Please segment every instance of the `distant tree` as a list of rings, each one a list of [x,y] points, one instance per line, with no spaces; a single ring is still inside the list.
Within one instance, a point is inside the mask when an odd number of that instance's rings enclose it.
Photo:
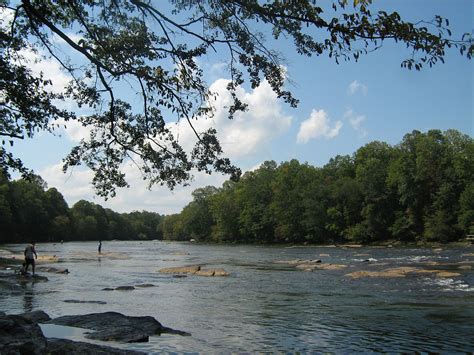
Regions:
[[[285,37],[292,41],[298,54],[309,56],[326,54],[338,63],[342,60],[357,60],[362,55],[382,48],[385,41],[392,40],[408,46],[408,58],[401,63],[403,67],[416,69],[442,61],[447,49],[454,46],[464,56],[471,58],[474,51],[470,33],[455,39],[451,39],[448,20],[437,15],[432,21],[408,22],[396,12],[373,11],[370,0],[334,0],[321,5],[315,1],[257,1],[173,0],[158,6],[149,1],[133,0],[86,1],[2,0],[0,6],[1,16],[7,20],[0,28],[0,98],[0,136],[4,139],[0,148],[0,167],[8,174],[10,170],[17,170],[26,175],[28,170],[9,148],[16,140],[30,138],[40,131],[53,132],[59,120],[79,122],[91,131],[89,139],[81,141],[66,158],[64,168],[84,164],[94,171],[93,183],[97,193],[103,196],[114,195],[116,187],[128,186],[120,163],[132,158],[150,184],[166,184],[171,188],[190,179],[192,168],[208,172],[215,170],[238,178],[240,171],[225,158],[213,128],[201,133],[195,132],[197,142],[191,153],[187,153],[166,125],[169,119],[187,121],[193,130],[193,121],[213,113],[208,100],[213,94],[209,90],[197,61],[213,51],[228,56],[230,79],[228,87],[234,101],[228,106],[230,119],[237,111],[247,109],[236,95],[236,88],[247,79],[254,88],[266,79],[277,95],[293,107],[298,101],[284,88],[285,73],[279,53],[267,46],[262,32],[272,33],[274,39]],[[40,50],[58,63],[71,80],[66,89],[51,88],[52,83],[41,74],[32,73],[26,62],[24,52]],[[70,98],[80,106],[90,107],[93,113],[79,116],[60,107],[59,102]],[[141,109],[131,106],[137,100],[135,95],[121,94],[120,89],[129,84],[141,100]]]
[[[14,228],[18,241],[25,242],[33,240],[40,241],[44,241],[48,240],[48,230],[50,226],[50,222],[44,190],[45,186],[44,182],[40,177],[28,180],[18,180],[11,183],[11,209],[14,215]]]
[[[368,144],[363,147],[359,148],[355,154],[354,164],[355,164],[356,179],[361,185],[364,196],[364,201],[361,207],[362,225],[365,234],[364,241],[367,242],[377,240],[381,240],[390,236],[388,229],[394,222],[394,211],[397,209],[398,203],[395,193],[389,189],[386,182],[388,175],[388,168],[396,155],[396,151],[386,143],[379,142],[375,141]]]
[[[277,164],[273,161],[265,161],[258,169],[244,174],[236,189],[235,194],[237,200],[240,207],[239,224],[239,233],[245,242],[273,242],[275,237],[275,223],[274,216],[270,207],[273,199],[273,194],[272,185],[276,174]]]
[[[14,223],[14,219],[13,213],[11,209],[11,198],[10,183],[6,176],[3,174],[0,168],[0,242],[5,242],[13,239],[15,233],[13,223]]]
[[[471,182],[465,189],[462,193],[460,197],[460,212],[458,218],[458,225],[464,234],[474,235],[474,182]]]
[[[242,241],[242,236],[240,235],[239,218],[241,207],[236,195],[236,183],[232,181],[225,181],[219,192],[211,196],[209,209],[210,209],[214,223],[212,227],[211,240],[217,242],[223,242]]]

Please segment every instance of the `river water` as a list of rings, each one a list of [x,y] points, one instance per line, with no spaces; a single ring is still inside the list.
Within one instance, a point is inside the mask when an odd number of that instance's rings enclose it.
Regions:
[[[470,352],[474,350],[474,262],[474,247],[437,249],[405,248],[359,248],[230,246],[149,241],[145,242],[103,242],[103,256],[97,256],[97,243],[38,244],[38,255],[56,255],[62,261],[51,266],[70,269],[68,275],[37,272],[48,277],[49,281],[25,284],[23,292],[0,291],[0,310],[10,314],[42,309],[52,317],[66,315],[113,311],[136,316],[152,315],[165,326],[191,333],[188,337],[169,334],[151,337],[149,343],[131,344],[107,343],[112,346],[154,353],[161,352],[343,352]],[[374,271],[401,266],[429,267],[461,274],[454,277],[438,277],[435,273],[411,274],[401,278],[351,278],[346,274],[362,270]],[[223,268],[229,273],[229,277],[206,277],[191,275],[181,278],[157,272],[161,268],[197,264],[205,268]],[[274,262],[295,259],[321,259],[323,263],[345,264],[346,268],[338,270],[301,271],[290,265]],[[45,327],[46,336],[62,336],[82,341],[82,332],[52,330]],[[153,283],[154,287],[137,287],[131,291],[103,291],[106,287],[134,286]],[[25,245],[3,245],[4,249],[20,254]],[[69,303],[75,301],[100,301],[100,303]]]

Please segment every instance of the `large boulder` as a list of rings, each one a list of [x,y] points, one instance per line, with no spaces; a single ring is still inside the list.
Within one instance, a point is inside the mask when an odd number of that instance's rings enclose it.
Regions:
[[[0,314],[0,354],[46,354],[47,341],[42,332],[40,327],[35,322],[17,315],[10,315]]]
[[[148,341],[148,337],[152,335],[158,335],[164,333],[172,333],[182,335],[190,335],[187,333],[171,329],[163,326],[154,318],[150,316],[142,316],[140,317],[128,316],[115,312],[106,312],[102,313],[95,313],[83,315],[63,316],[52,320],[47,323],[76,327],[94,330],[96,331],[85,336],[88,338],[107,341],[112,340],[122,342],[139,342]]]
[[[118,355],[137,355],[145,353],[135,351],[118,349],[110,347],[97,345],[83,342],[77,342],[65,339],[46,338],[36,322],[43,322],[50,319],[48,315],[42,311],[34,311],[17,315],[7,315],[3,312],[0,312],[0,354],[11,355],[21,355],[25,354],[32,355],[41,354],[62,355],[66,354],[71,355],[103,355],[107,354]]]
[[[44,323],[52,319],[50,317],[48,314],[41,310],[35,310],[37,311],[33,311],[20,314],[18,316],[31,321],[35,323]]]

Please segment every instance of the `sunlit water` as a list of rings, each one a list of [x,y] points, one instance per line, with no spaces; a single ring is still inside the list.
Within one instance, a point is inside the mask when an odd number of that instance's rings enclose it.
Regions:
[[[458,277],[440,278],[430,274],[409,275],[404,278],[369,278],[353,279],[344,275],[359,270],[372,270],[401,266],[424,266],[423,262],[455,263],[472,261],[474,248],[436,250],[401,248],[359,248],[355,249],[307,247],[222,246],[150,241],[146,242],[103,242],[103,256],[97,257],[97,243],[38,244],[37,248],[39,255],[56,255],[63,261],[50,266],[69,269],[69,275],[38,272],[50,281],[24,285],[24,292],[1,290],[0,310],[11,313],[42,309],[52,317],[96,312],[115,311],[134,316],[152,315],[165,326],[191,333],[189,337],[167,334],[151,337],[149,343],[133,344],[107,343],[113,346],[150,352],[354,352],[465,352],[474,350],[474,274],[471,268],[452,265],[435,267],[462,273]],[[182,279],[158,272],[160,268],[196,264],[208,268],[223,268],[231,274],[227,277],[203,277],[191,275]],[[350,265],[346,269],[306,272],[273,261],[294,259],[320,259],[324,262]],[[126,291],[103,291],[105,287],[134,286],[147,283],[156,286]],[[82,332],[62,332],[63,336],[78,340],[83,339]],[[25,245],[7,245],[2,247],[20,254]],[[65,300],[100,301],[105,304],[69,303]]]

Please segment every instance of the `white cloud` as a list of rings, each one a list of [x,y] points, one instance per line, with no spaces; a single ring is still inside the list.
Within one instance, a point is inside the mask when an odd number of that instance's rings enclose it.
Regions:
[[[336,137],[339,133],[342,126],[343,125],[341,121],[336,121],[334,125],[331,128],[331,123],[326,112],[322,109],[320,110],[312,110],[309,118],[301,123],[299,131],[297,135],[297,143],[307,143],[310,139],[323,138],[330,139]]]
[[[366,116],[357,114],[351,109],[347,109],[344,115],[344,118],[348,120],[353,129],[358,132],[361,137],[365,137],[367,135],[367,131],[365,129],[362,125],[365,120],[366,120]]]
[[[23,50],[19,52],[23,57],[26,62],[25,64],[34,74],[38,75],[41,73],[43,73],[45,79],[51,80],[52,85],[47,88],[56,94],[62,92],[69,82],[70,78],[63,72],[59,63],[55,60],[51,58],[47,59],[43,58],[40,53],[36,53],[30,50]]]
[[[241,86],[237,88],[236,93],[240,100],[248,105],[248,110],[244,112],[237,112],[232,120],[228,120],[228,108],[232,103],[232,98],[226,88],[228,80],[218,79],[211,85],[210,90],[218,95],[210,101],[210,105],[216,109],[212,118],[201,118],[192,122],[197,132],[203,132],[212,127],[216,129],[219,140],[226,156],[232,159],[236,159],[250,156],[263,149],[274,139],[288,130],[291,124],[292,118],[282,112],[281,106],[276,95],[266,81],[262,82],[260,86],[249,92],[245,91]],[[168,125],[179,138],[181,143],[189,151],[197,140],[186,120]]]
[[[233,102],[226,88],[228,81],[220,78],[211,86],[211,90],[219,95],[210,103],[216,108],[213,118],[202,118],[192,122],[198,132],[202,132],[212,127],[217,129],[219,138],[224,151],[224,155],[234,160],[238,158],[247,157],[266,149],[271,141],[289,129],[292,118],[284,114],[276,96],[267,82],[263,82],[258,88],[248,92],[242,88],[237,88],[237,95],[244,102],[248,104],[248,111],[235,114],[233,121],[227,118],[228,107]],[[142,177],[138,169],[133,163],[127,162],[122,166],[131,187],[117,190],[117,196],[106,201],[99,197],[95,196],[91,183],[92,179],[92,172],[82,167],[76,167],[71,173],[63,174],[61,170],[61,163],[46,168],[39,172],[50,187],[56,187],[63,195],[70,206],[81,199],[93,201],[118,212],[128,212],[134,210],[147,210],[165,214],[178,213],[188,203],[192,200],[191,193],[197,188],[209,185],[219,187],[229,177],[216,173],[210,175],[203,173],[195,173],[194,181],[188,187],[177,186],[173,192],[166,187],[154,186],[151,191],[147,189],[147,183]],[[185,119],[177,123],[167,125],[175,134],[179,134],[179,141],[189,151],[197,140]],[[89,130],[76,121],[58,122],[67,125],[65,131],[69,139],[76,142],[89,136]]]
[[[2,31],[9,31],[11,26],[11,24],[14,18],[14,10],[6,8],[7,7],[1,7],[0,10],[0,29],[2,29]]]
[[[364,84],[361,83],[356,80],[355,80],[349,84],[348,91],[349,95],[353,95],[359,92],[366,96],[368,92],[368,87]]]
[[[78,120],[71,120],[67,121],[60,119],[51,123],[55,126],[58,126],[60,130],[64,131],[64,132],[70,141],[78,143],[83,139],[87,141],[90,136],[91,129],[83,125]]]

